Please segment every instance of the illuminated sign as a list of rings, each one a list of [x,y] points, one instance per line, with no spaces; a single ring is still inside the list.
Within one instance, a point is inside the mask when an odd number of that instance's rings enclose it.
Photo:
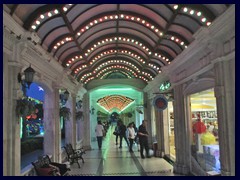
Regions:
[[[165,81],[167,82],[163,82],[160,86],[160,88],[159,86],[160,91],[164,91],[169,89],[171,87],[171,83],[169,81]]]

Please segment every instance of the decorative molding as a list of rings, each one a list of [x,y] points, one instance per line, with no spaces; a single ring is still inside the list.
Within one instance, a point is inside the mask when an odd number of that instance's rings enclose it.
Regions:
[[[4,11],[3,12],[3,22],[4,26],[8,32],[9,30],[10,34],[11,32],[15,34],[17,36],[22,36],[25,32],[25,30],[12,18],[9,14]]]
[[[8,61],[8,65],[11,66],[19,67],[22,68],[24,66],[22,64],[16,61]]]
[[[216,59],[212,60],[211,61],[212,64],[215,64],[219,62],[225,61],[229,61],[233,59],[235,60],[235,51],[232,51],[232,52],[226,55],[221,57],[217,57]]]
[[[13,47],[15,39],[13,36],[13,35],[10,34],[9,31],[8,32],[5,28],[3,34],[3,52],[5,52],[10,55],[12,53],[13,49]]]
[[[226,40],[224,39],[229,37],[226,35],[230,34],[228,33],[234,31],[235,33],[235,4],[232,4],[226,11],[215,20],[212,23],[209,27],[209,36],[213,39],[218,39],[224,41]],[[220,37],[221,35],[221,39]]]
[[[202,90],[207,90],[205,89],[213,88],[215,83],[215,81],[214,77],[202,77],[204,78],[194,79],[196,80],[189,83],[189,84],[184,86],[183,95],[187,95],[192,94],[196,92],[198,92]]]

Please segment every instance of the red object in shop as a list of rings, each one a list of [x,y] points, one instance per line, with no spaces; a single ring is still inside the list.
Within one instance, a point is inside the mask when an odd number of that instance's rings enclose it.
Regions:
[[[205,133],[206,131],[206,127],[204,123],[200,121],[196,122],[193,126],[193,132],[199,134]]]
[[[202,120],[201,119],[200,114],[197,114],[198,118],[197,122],[193,124],[193,133],[201,134],[206,132],[206,127],[204,123],[200,121]]]

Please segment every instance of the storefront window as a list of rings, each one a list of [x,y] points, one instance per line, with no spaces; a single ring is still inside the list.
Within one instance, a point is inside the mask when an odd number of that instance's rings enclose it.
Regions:
[[[219,150],[218,133],[218,126],[216,106],[216,100],[214,94],[214,89],[207,90],[198,93],[190,95],[191,106],[191,110],[192,132],[192,155],[197,161],[203,170],[207,172],[210,171],[215,171],[220,172]]]

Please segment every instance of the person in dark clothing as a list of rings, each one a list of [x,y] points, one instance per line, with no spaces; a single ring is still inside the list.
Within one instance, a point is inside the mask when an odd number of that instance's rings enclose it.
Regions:
[[[135,143],[137,143],[137,138],[138,138],[137,134],[138,136],[138,130],[134,122],[132,122],[133,126],[134,129],[136,134],[134,140]]]
[[[145,157],[143,153],[144,148],[145,150],[145,151],[147,158],[150,158],[149,154],[148,139],[148,133],[146,129],[147,124],[147,120],[143,120],[141,125],[139,126],[138,133],[139,140],[140,146],[140,154],[142,159],[146,158]]]
[[[120,121],[119,132],[120,140],[120,144],[119,148],[122,148],[122,139],[124,138],[128,146],[129,146],[129,143],[126,136],[126,132],[127,128],[126,127],[123,123],[124,122]]]
[[[115,142],[116,140],[116,145],[118,145],[118,140],[119,134],[120,130],[119,132],[120,123],[121,122],[117,121],[117,126],[115,127],[116,137]]]

